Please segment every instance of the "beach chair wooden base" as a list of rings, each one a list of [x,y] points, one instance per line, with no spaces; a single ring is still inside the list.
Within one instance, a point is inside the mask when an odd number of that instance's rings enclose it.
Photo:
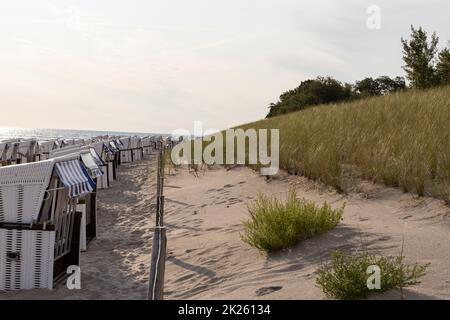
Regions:
[[[80,248],[80,240],[81,212],[75,212],[74,215],[72,238],[70,245],[70,250],[64,255],[54,260],[55,248],[55,225],[34,224],[0,223],[0,243],[5,244],[0,246],[0,291],[10,291],[34,289],[53,289],[54,285],[68,276],[67,272],[67,268],[72,265],[79,266]]]

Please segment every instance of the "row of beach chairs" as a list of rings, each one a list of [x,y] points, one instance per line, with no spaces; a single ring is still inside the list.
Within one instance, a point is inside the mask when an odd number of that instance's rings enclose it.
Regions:
[[[113,137],[103,136],[90,139],[53,140],[45,141],[16,139],[0,142],[0,291],[8,291],[28,289],[52,289],[57,282],[66,277],[67,268],[72,265],[79,266],[80,252],[88,249],[88,244],[97,236],[97,190],[109,188],[117,178],[117,169],[119,165],[138,161],[155,150],[172,143],[170,138],[165,140],[161,137]]]

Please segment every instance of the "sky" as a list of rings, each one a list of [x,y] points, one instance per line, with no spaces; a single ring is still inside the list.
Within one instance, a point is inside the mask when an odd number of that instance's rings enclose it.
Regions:
[[[342,81],[353,82],[366,76],[403,75],[400,37],[408,37],[411,23],[430,32],[436,31],[441,40],[440,45],[445,46],[450,38],[449,20],[450,4],[449,0],[370,0],[141,0],[60,0],[56,1],[22,0],[0,2],[0,126],[147,132],[169,132],[182,128],[193,131],[194,121],[202,121],[204,129],[220,129],[264,118],[271,102],[276,102],[281,93],[297,86],[301,81],[318,76],[332,76]],[[374,4],[380,11],[366,11]]]

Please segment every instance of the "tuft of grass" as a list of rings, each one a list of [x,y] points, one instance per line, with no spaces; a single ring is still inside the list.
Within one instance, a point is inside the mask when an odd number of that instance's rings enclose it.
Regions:
[[[242,240],[250,245],[263,251],[272,252],[295,246],[300,241],[323,233],[337,226],[342,219],[345,205],[338,209],[332,209],[330,205],[325,202],[321,208],[313,202],[302,199],[298,199],[295,191],[290,191],[285,201],[263,195],[259,195],[258,199],[247,206],[251,216],[249,220],[244,223],[244,232],[241,236]]]
[[[346,255],[340,250],[333,252],[330,263],[321,266],[318,271],[316,282],[328,298],[339,299],[358,299],[365,298],[371,293],[376,292],[381,293],[395,288],[400,289],[420,283],[419,279],[426,274],[426,270],[429,264],[421,265],[417,264],[409,265],[405,264],[403,256],[388,257],[371,255],[372,254],[364,253],[354,256]],[[380,289],[376,289],[370,290],[367,285],[367,280],[371,274],[367,274],[368,267],[374,265],[380,267]]]

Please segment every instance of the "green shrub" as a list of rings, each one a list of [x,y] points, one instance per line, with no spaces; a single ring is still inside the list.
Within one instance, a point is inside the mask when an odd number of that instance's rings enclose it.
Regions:
[[[296,191],[290,191],[287,200],[285,201],[263,195],[259,195],[258,199],[247,207],[252,217],[248,221],[244,222],[244,233],[241,237],[243,241],[258,249],[270,252],[276,251],[296,245],[300,241],[321,234],[335,227],[342,219],[344,207],[334,210],[325,202],[321,208],[314,203],[303,199],[297,199]]]
[[[331,261],[328,265],[323,265],[319,268],[316,283],[320,286],[327,297],[337,299],[355,299],[366,298],[370,292],[384,292],[390,289],[408,287],[420,283],[419,279],[425,275],[428,264],[424,265],[415,264],[411,265],[405,265],[403,256],[390,257],[376,256],[365,253],[354,256],[346,255],[340,251],[335,251],[332,255]],[[380,269],[380,289],[376,289],[370,290],[367,286],[367,281],[370,275],[366,272],[370,265],[377,265]]]

